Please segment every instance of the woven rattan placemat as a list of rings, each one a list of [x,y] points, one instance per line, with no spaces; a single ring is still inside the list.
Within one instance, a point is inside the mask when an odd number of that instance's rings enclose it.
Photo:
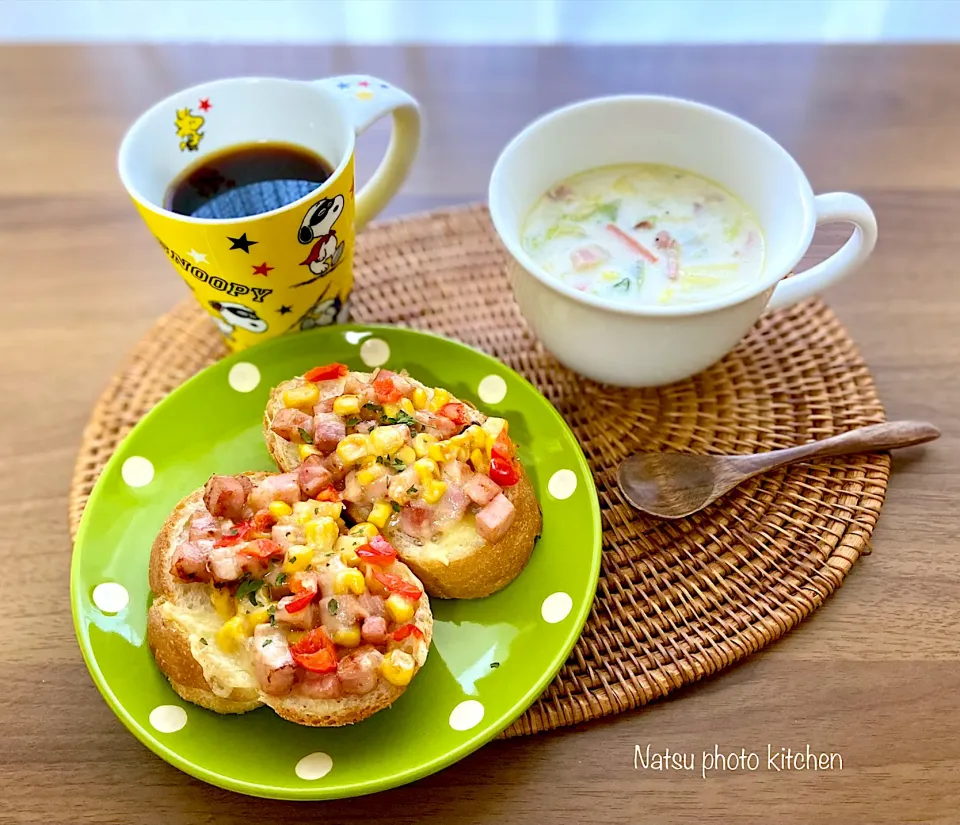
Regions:
[[[641,516],[623,503],[615,486],[615,467],[635,449],[746,453],[798,444],[884,419],[872,378],[852,341],[830,310],[816,300],[764,317],[730,357],[696,378],[658,390],[619,390],[585,381],[556,363],[535,340],[520,317],[504,273],[504,257],[484,208],[478,205],[385,222],[366,230],[357,246],[353,320],[413,326],[453,337],[493,354],[532,381],[559,410],[575,432],[594,471],[604,520],[602,569],[594,608],[575,650],[547,690],[504,735],[532,733],[627,710],[715,672],[774,641],[815,610],[836,589],[867,546],[888,484],[888,456],[867,455],[801,464],[752,480],[703,513],[674,523]],[[84,505],[102,467],[122,437],[168,392],[225,353],[214,326],[191,297],[161,319],[135,348],[97,404],[84,435],[70,493],[70,526],[74,536]]]

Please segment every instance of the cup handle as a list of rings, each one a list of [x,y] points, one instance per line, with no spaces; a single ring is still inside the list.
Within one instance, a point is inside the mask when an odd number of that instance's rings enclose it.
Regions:
[[[766,309],[777,309],[789,306],[819,291],[851,273],[864,263],[873,251],[877,238],[877,224],[875,216],[869,205],[859,196],[848,193],[829,193],[814,197],[817,225],[835,222],[846,222],[854,224],[854,231],[850,239],[835,253],[823,261],[802,272],[780,281],[777,285]]]
[[[418,104],[410,95],[381,79],[366,75],[342,75],[315,81],[318,85],[328,88],[337,95],[343,109],[358,135],[386,114],[392,114],[394,122],[390,143],[384,158],[372,177],[356,195],[355,226],[357,232],[379,213],[396,193],[406,178],[418,149],[420,134],[420,117]]]

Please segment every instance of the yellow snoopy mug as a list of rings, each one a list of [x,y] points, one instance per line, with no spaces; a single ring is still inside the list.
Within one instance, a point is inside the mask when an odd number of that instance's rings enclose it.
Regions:
[[[417,103],[403,91],[375,77],[350,75],[309,82],[271,78],[242,78],[217,81],[184,90],[155,105],[138,119],[123,138],[118,161],[120,178],[161,248],[215,322],[231,350],[240,350],[276,335],[346,320],[352,283],[355,234],[384,207],[405,179],[419,146],[420,120]],[[325,182],[305,196],[274,209],[235,219],[197,217],[178,214],[165,208],[166,192],[188,169],[201,169],[209,186],[230,185],[215,169],[205,169],[203,160],[229,148],[259,143],[291,144],[323,157],[334,170]],[[393,135],[386,156],[369,182],[355,196],[354,153],[356,135],[390,112],[394,119]]]

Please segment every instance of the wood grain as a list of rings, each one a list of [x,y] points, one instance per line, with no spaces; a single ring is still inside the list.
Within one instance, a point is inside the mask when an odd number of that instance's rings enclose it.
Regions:
[[[6,531],[1,544],[11,567],[0,587],[7,608],[0,671],[6,689],[0,703],[0,822],[44,823],[389,821],[393,823],[498,822],[846,823],[957,822],[960,805],[960,553],[960,390],[955,379],[960,336],[960,281],[956,273],[956,228],[960,220],[960,143],[954,139],[960,107],[960,48],[943,46],[632,48],[421,48],[211,47],[195,46],[6,47],[0,50],[0,172],[0,240],[4,317],[0,335],[0,514],[31,529]],[[368,798],[316,805],[256,801],[205,786],[157,759],[126,732],[92,686],[73,636],[68,597],[70,549],[64,514],[73,459],[89,409],[128,348],[185,291],[128,202],[115,174],[115,150],[126,124],[155,100],[190,83],[241,73],[313,77],[359,71],[381,75],[413,93],[423,104],[428,128],[420,159],[392,214],[482,198],[496,153],[515,132],[540,113],[583,97],[638,90],[682,95],[725,107],[767,130],[798,158],[817,190],[850,189],[868,198],[879,218],[880,242],[866,270],[827,293],[874,371],[889,418],[930,420],[944,432],[935,444],[894,454],[894,475],[870,556],[861,561],[838,594],[787,638],[721,676],[640,711],[557,733],[496,743],[420,783]],[[841,753],[844,770],[818,773],[741,772],[707,776],[634,769],[634,745],[685,751],[797,746]],[[387,134],[377,128],[360,142],[360,177],[371,172]],[[836,231],[817,237],[811,259],[838,246],[843,237]]]

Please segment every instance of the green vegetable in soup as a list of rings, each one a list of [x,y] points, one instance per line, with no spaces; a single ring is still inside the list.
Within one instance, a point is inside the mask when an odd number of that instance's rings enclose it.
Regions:
[[[725,240],[732,242],[739,236],[742,230],[742,219],[738,216],[732,224],[725,228],[724,233]]]
[[[548,241],[558,237],[586,237],[588,233],[576,224],[566,221],[561,221],[549,227],[543,234],[543,240]]]
[[[612,285],[611,289],[623,292],[629,292],[631,287],[631,283],[629,277],[624,277]]]
[[[621,201],[617,200],[608,202],[590,205],[585,209],[579,212],[568,214],[564,216],[567,220],[576,222],[585,221],[598,215],[604,217],[607,221],[612,222],[616,221],[619,211]]]
[[[637,194],[637,190],[629,176],[623,175],[614,181],[611,188],[616,192],[620,194],[633,195]]]

